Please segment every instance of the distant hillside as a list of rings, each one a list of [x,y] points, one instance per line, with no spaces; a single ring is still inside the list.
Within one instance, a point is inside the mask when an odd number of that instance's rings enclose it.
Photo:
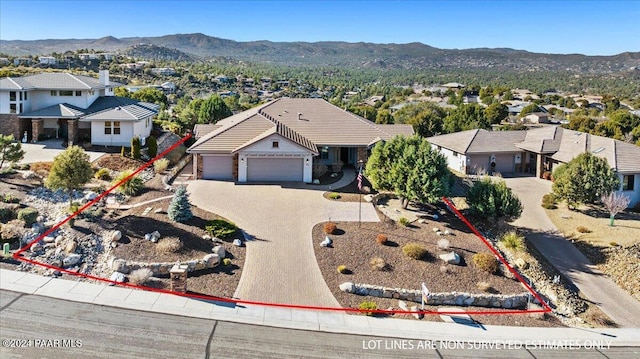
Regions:
[[[420,43],[396,44],[386,44],[335,42],[280,42],[262,41],[240,42],[197,34],[179,34],[156,37],[136,37],[119,39],[111,36],[95,39],[38,40],[31,41],[0,40],[1,51],[10,55],[45,54],[88,48],[97,50],[126,52],[142,57],[149,56],[177,60],[192,56],[205,58],[218,57],[232,58],[238,60],[286,65],[327,66],[345,66],[357,68],[440,69],[486,68],[522,71],[551,70],[572,71],[578,73],[614,73],[640,66],[640,52],[627,52],[613,56],[588,56],[577,54],[566,55],[533,53],[527,51],[501,48],[495,49],[484,48],[457,50],[439,49]]]
[[[197,59],[197,57],[175,49],[171,49],[166,47],[149,44],[139,44],[120,51],[122,54],[136,58],[140,58],[150,60],[162,60],[167,61],[171,60],[178,61],[193,61]]]

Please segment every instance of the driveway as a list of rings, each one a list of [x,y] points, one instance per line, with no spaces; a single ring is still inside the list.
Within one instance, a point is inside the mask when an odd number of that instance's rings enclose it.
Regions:
[[[52,162],[55,156],[64,151],[65,148],[62,147],[62,140],[58,139],[59,140],[49,140],[36,143],[22,143],[21,145],[25,153],[24,159],[18,163],[50,162]],[[86,151],[90,158],[91,162],[102,156],[105,152]]]
[[[524,209],[520,218],[512,224],[531,231],[527,238],[543,255],[591,301],[621,327],[640,327],[640,303],[600,271],[569,241],[561,235],[548,217],[540,204],[543,195],[551,192],[551,182],[536,178],[526,177],[518,178],[505,178],[506,183],[518,196],[522,202]]]
[[[247,250],[245,264],[235,297],[239,299],[265,302],[332,307],[340,306],[326,284],[316,261],[312,241],[320,241],[324,238],[311,238],[312,229],[315,224],[325,221],[358,221],[358,203],[340,202],[326,200],[322,196],[323,191],[315,189],[284,188],[278,185],[256,185],[217,181],[196,180],[187,182],[191,203],[201,208],[228,218],[253,236],[255,240],[246,242]],[[362,220],[374,222],[380,221],[371,203],[362,202]]]

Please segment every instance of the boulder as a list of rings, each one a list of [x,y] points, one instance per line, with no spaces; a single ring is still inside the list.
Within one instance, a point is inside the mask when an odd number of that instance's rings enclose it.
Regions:
[[[332,239],[327,236],[326,236],[324,240],[320,243],[320,246],[325,247],[331,247],[333,242]]]
[[[151,235],[156,238],[156,241],[161,238],[161,235],[160,234],[157,230],[153,232],[152,231]]]
[[[88,201],[92,201],[98,197],[98,194],[94,192],[88,192],[84,197],[85,200]]]
[[[215,246],[212,250],[213,253],[218,255],[220,259],[221,258],[225,258],[226,256],[226,251],[224,247],[222,246]]]
[[[162,208],[158,208],[154,210],[154,213],[159,214],[163,214],[165,213],[163,209]]]
[[[55,237],[54,242],[56,246],[60,246],[64,238],[63,236],[59,235]]]
[[[517,258],[514,263],[515,263],[516,266],[521,269],[526,269],[529,267],[529,263],[525,260],[522,258]]]
[[[242,241],[239,239],[234,239],[233,241],[233,245],[240,247],[242,246]]]
[[[125,274],[116,271],[115,273],[114,271],[110,277],[110,279],[111,281],[117,283],[121,283],[125,282],[126,278]],[[114,285],[114,283],[112,283],[109,285]]]
[[[144,238],[145,238],[146,241],[152,241],[153,237],[151,233],[146,233]]]
[[[71,241],[67,243],[64,249],[65,252],[70,254],[75,252],[75,251],[77,248],[77,244],[75,241]]]
[[[418,219],[418,223],[421,224],[427,223],[426,222],[426,220],[421,218],[422,219]]]
[[[203,259],[203,260],[206,264],[207,269],[208,268],[212,268],[216,266],[220,263],[220,258],[221,258],[218,254],[214,253],[211,254],[207,254]]]
[[[122,237],[122,232],[118,230],[114,230],[116,231],[113,231],[110,238],[112,242],[118,242]]]
[[[460,257],[457,253],[453,252],[449,252],[451,253],[440,254],[439,257],[440,259],[449,264],[457,265],[460,264]]]
[[[39,215],[38,217],[37,215],[36,222],[41,223],[45,222],[44,221],[44,217],[41,215]]]
[[[201,237],[205,240],[212,240],[212,237],[208,234],[206,234]]]
[[[54,243],[55,241],[55,237],[49,236],[45,236],[42,240],[46,243]]]
[[[70,254],[63,259],[63,267],[68,267],[73,266],[79,263],[81,259],[81,256],[78,254],[73,253],[71,254]]]
[[[114,258],[111,262],[111,269],[118,272],[125,273],[129,273],[129,268],[125,259],[116,259]]]
[[[340,290],[341,290],[347,293],[354,293],[356,289],[355,284],[351,282],[345,282],[339,285]]]
[[[399,300],[398,303],[398,307],[403,310],[406,311],[408,311],[408,307],[405,301]]]
[[[417,319],[422,319],[423,315],[420,313],[418,313],[418,309],[417,306],[413,305],[415,306],[411,306],[410,311],[411,311],[413,316]]]
[[[22,178],[26,180],[35,178],[35,173],[33,171],[27,170],[22,173]]]
[[[364,196],[363,197],[366,202],[372,202],[373,200],[373,195],[369,194],[368,194]]]
[[[36,242],[37,243],[32,244],[30,248],[31,252],[35,253],[43,249],[43,247],[40,243]]]

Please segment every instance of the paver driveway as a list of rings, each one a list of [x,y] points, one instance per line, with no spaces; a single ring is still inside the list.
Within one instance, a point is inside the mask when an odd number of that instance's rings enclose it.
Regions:
[[[571,243],[561,235],[546,214],[540,204],[543,195],[551,192],[551,182],[532,177],[505,178],[507,184],[518,196],[522,202],[524,208],[521,217],[512,224],[528,229],[532,232],[526,237],[564,276],[572,281],[575,285],[588,299],[592,301],[606,314],[619,325],[625,327],[640,327],[640,303],[601,272]]]
[[[340,307],[326,284],[316,261],[312,241],[318,241],[324,238],[311,238],[312,227],[321,221],[358,221],[358,203],[330,201],[322,197],[322,191],[306,189],[284,188],[278,185],[263,185],[235,184],[231,182],[197,180],[188,182],[191,203],[199,207],[228,218],[257,239],[246,243],[247,251],[244,269],[235,295],[238,299],[268,302],[319,306]],[[371,203],[362,202],[362,220],[374,222],[380,221]]]

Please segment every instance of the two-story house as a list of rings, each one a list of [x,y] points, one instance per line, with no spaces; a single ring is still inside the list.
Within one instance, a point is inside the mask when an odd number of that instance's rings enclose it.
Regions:
[[[110,81],[108,70],[101,70],[98,79],[69,73],[44,73],[23,77],[8,77],[0,79],[0,133],[5,134],[13,134],[18,139],[34,142],[49,138],[65,138],[72,142],[89,141],[94,145],[106,145],[121,146],[128,145],[132,137],[137,136],[144,139],[150,135],[153,117],[158,113],[159,106],[127,98],[114,96],[114,88],[121,85]]]

